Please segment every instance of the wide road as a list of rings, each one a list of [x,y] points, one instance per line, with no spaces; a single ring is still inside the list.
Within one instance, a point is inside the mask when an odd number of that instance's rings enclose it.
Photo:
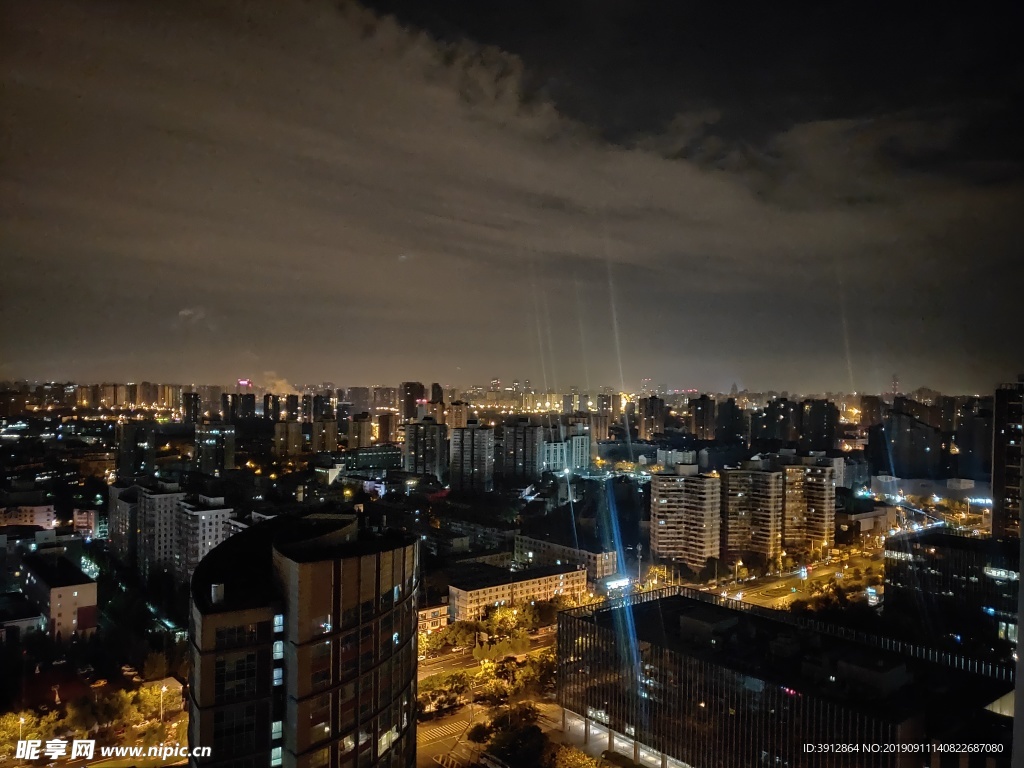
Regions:
[[[731,586],[725,591],[727,596],[764,607],[776,609],[786,609],[793,600],[810,598],[809,588],[811,583],[823,585],[831,578],[841,573],[851,578],[854,570],[860,569],[863,574],[870,566],[879,572],[882,562],[882,552],[876,551],[852,557],[847,561],[836,561],[829,563],[820,563],[810,568],[806,580],[795,574],[761,579],[741,586]]]
[[[426,677],[437,674],[464,671],[475,672],[481,664],[473,657],[471,650],[467,649],[456,653],[448,652],[419,662],[418,669],[418,678],[421,680]],[[554,644],[556,636],[553,632],[549,634],[531,636],[531,644],[529,652],[534,652]]]

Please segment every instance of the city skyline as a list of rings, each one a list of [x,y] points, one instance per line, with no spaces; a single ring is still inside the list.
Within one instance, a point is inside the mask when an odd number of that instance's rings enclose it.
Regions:
[[[335,353],[370,379],[398,380],[406,370],[478,380],[511,363],[546,388],[621,382],[623,370],[723,391],[731,385],[854,391],[884,391],[892,372],[949,391],[983,391],[1023,366],[1003,340],[1012,327],[1021,242],[1020,111],[1012,105],[1022,70],[1007,36],[1019,24],[978,14],[931,18],[925,35],[915,14],[894,13],[880,26],[869,9],[844,10],[844,34],[836,34],[833,8],[812,13],[758,9],[736,18],[723,9],[608,3],[589,15],[573,4],[547,14],[535,3],[507,15],[444,4],[435,12],[382,1],[375,11],[324,2],[288,8],[271,3],[155,6],[59,4],[59,14],[35,3],[9,8],[4,66],[10,109],[4,121],[9,146],[1,186],[6,263],[1,375],[49,379],[147,376],[165,380],[185,361],[196,380],[232,380],[238,370],[286,372],[291,379],[309,379]]]

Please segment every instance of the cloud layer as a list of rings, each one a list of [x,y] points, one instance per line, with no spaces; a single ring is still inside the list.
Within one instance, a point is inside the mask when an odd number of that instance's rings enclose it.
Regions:
[[[674,386],[727,387],[733,379],[743,385],[810,390],[879,388],[892,374],[950,389],[985,389],[1019,365],[998,330],[1019,322],[1022,187],[1013,175],[984,173],[974,160],[958,164],[951,150],[965,127],[958,119],[889,112],[867,118],[799,121],[749,146],[727,134],[714,108],[680,112],[665,128],[614,141],[531,90],[528,64],[514,54],[466,41],[446,42],[355,5],[312,2],[293,4],[240,2],[25,4],[9,9],[4,55],[7,159],[0,170],[4,261],[2,374],[42,377],[226,380],[273,368],[291,381],[331,379],[344,385],[417,378],[469,384],[495,376],[528,378],[552,386],[620,384],[617,331],[626,386],[647,375]]]

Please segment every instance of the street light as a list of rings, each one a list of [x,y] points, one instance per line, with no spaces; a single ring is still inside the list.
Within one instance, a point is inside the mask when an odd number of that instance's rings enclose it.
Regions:
[[[166,685],[162,685],[160,693],[160,721],[163,722],[164,718],[164,694],[168,689]]]

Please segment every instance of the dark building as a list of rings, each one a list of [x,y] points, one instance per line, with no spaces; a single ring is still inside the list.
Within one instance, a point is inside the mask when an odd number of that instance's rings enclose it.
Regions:
[[[1024,438],[1024,373],[1015,383],[1005,384],[996,389],[993,413],[992,488],[993,509],[992,514],[993,537],[1007,536],[1020,537],[1020,521],[1022,490],[1022,442]]]
[[[995,647],[1001,656],[1008,657],[1017,644],[1020,546],[1017,539],[1002,540],[970,537],[939,528],[887,538],[885,548],[885,581],[884,610],[887,617],[910,622],[935,640],[954,641],[969,650],[972,645],[984,648]]]
[[[955,458],[955,473],[957,477],[989,482],[992,475],[992,453],[993,443],[991,410],[983,409],[967,413],[958,419],[955,434],[956,453]]]
[[[370,412],[372,406],[370,389],[367,387],[352,387],[347,390],[345,399],[352,405],[351,413],[357,413]]]
[[[265,394],[263,402],[263,418],[272,422],[277,422],[281,421],[281,399],[279,395],[269,394]]]
[[[298,518],[282,515],[242,531],[221,544],[199,563],[191,582],[190,645],[192,663],[188,691],[190,744],[212,747],[212,757],[192,760],[193,765],[269,766],[415,766],[416,746],[417,611],[418,575],[416,538],[406,533],[361,531],[354,517],[320,513]]]
[[[751,421],[751,442],[754,446],[775,443],[787,443],[796,442],[800,435],[800,406],[784,397],[780,397],[770,401],[764,410],[754,415]]]
[[[734,398],[730,398],[718,405],[716,419],[715,439],[720,442],[746,444],[748,431],[743,409],[738,406]]]
[[[182,395],[182,414],[184,423],[191,424],[198,424],[202,416],[202,404],[200,394],[195,392],[189,392]]]
[[[401,419],[405,423],[411,422],[417,418],[418,403],[426,401],[425,390],[425,386],[420,382],[403,382],[400,387],[399,400],[399,406]]]
[[[881,424],[884,417],[886,408],[882,397],[878,395],[863,395],[861,398],[861,406],[860,425],[863,427],[869,427]]]
[[[544,430],[542,426],[532,424],[528,418],[522,417],[506,424],[503,428],[501,469],[506,482],[531,483],[540,478],[543,462]]]
[[[119,422],[116,427],[116,436],[118,449],[117,458],[117,476],[126,478],[153,474],[155,470],[156,440],[157,426],[155,422]]]
[[[654,395],[640,399],[635,412],[638,440],[653,440],[655,436],[664,433],[665,423],[665,401]]]
[[[715,440],[716,416],[716,401],[705,393],[700,396],[690,400],[688,404],[689,424],[691,433],[699,440]]]
[[[241,402],[240,404],[241,395],[236,393],[221,393],[221,419],[228,423],[236,423],[239,419]]]
[[[249,393],[244,393],[239,396],[239,410],[238,415],[241,420],[251,420],[256,418],[256,398],[255,394]]]
[[[313,397],[312,405],[313,421],[324,421],[336,419],[336,413],[332,404],[329,396],[321,394]]]
[[[440,384],[435,382],[431,384],[430,403],[444,403],[444,396],[443,389]]]
[[[301,395],[301,406],[300,419],[304,422],[310,422],[314,419],[313,402],[313,397],[308,394]]]
[[[405,426],[405,441],[403,445],[404,471],[419,475],[429,475],[440,480],[447,474],[448,461],[447,429],[444,424],[439,424],[429,416]]]
[[[942,411],[941,407],[928,405],[906,397],[896,397],[893,406],[893,410],[910,415],[919,421],[937,430],[941,430],[943,424]]]
[[[223,471],[235,468],[235,426],[219,423],[197,424],[195,435],[195,463],[200,473],[210,475],[220,475]]]
[[[983,707],[1013,688],[1012,671],[1007,665],[969,674],[941,666],[942,662],[912,657],[923,649],[864,635],[854,642],[849,633],[784,613],[735,603],[700,591],[678,587],[559,613],[557,638],[558,700],[567,726],[609,750],[623,752],[637,763],[674,760],[698,768],[745,766],[802,766],[809,768],[921,768],[921,755],[902,751],[870,753],[849,752],[807,753],[806,744],[921,744],[949,740],[951,718],[984,713]],[[929,687],[941,675],[944,685],[941,707]],[[957,701],[957,712],[949,712],[948,701]],[[1003,755],[1001,765],[1009,765],[1008,755]],[[1006,731],[1003,751],[1010,740]]]
[[[300,417],[300,402],[298,394],[290,394],[286,396],[285,405],[285,410],[286,420],[291,421],[298,421]]]
[[[839,411],[835,404],[828,400],[807,399],[801,404],[800,413],[800,427],[799,448],[803,451],[829,451],[836,448],[839,428]]]
[[[938,429],[921,422],[910,415],[892,409],[881,424],[869,429],[869,457],[875,474],[890,475],[901,478],[918,478],[939,479],[943,473],[943,457],[942,436]]]

